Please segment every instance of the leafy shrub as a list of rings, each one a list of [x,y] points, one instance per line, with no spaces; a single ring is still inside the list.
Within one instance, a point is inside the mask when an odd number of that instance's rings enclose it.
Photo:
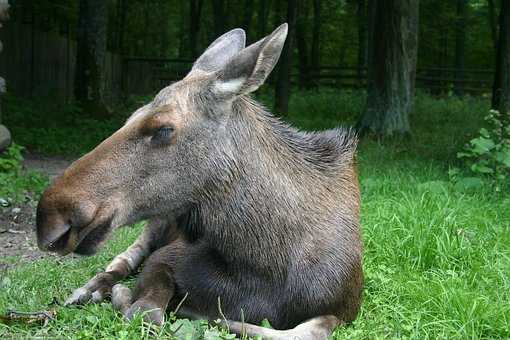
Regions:
[[[465,146],[463,151],[457,154],[458,157],[466,160],[469,166],[470,171],[477,175],[484,177],[488,177],[496,184],[496,188],[500,188],[500,183],[509,177],[510,173],[510,113],[503,114],[492,109],[489,114],[485,117],[488,127],[479,129],[479,135],[473,139]]]
[[[4,152],[4,154],[0,156],[0,173],[13,173],[17,174],[21,171],[23,158],[22,152],[25,148],[14,143]]]
[[[14,143],[2,154],[0,154],[0,199],[2,200],[2,204],[8,204],[9,201],[19,201],[25,198],[28,193],[32,193],[39,195],[47,184],[47,179],[42,175],[34,171],[27,172],[23,171],[22,163],[23,159],[22,152],[25,148]]]

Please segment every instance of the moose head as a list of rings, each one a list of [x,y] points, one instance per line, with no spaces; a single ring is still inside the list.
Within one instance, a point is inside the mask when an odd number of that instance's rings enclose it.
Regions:
[[[232,181],[232,169],[236,166],[237,158],[232,145],[237,143],[233,117],[240,114],[235,108],[237,102],[248,100],[246,95],[260,87],[274,67],[281,53],[287,33],[287,24],[283,24],[267,37],[245,48],[245,33],[239,29],[232,30],[214,41],[206,51],[197,59],[188,75],[183,79],[161,90],[151,102],[134,112],[122,127],[93,150],[76,161],[44,192],[37,209],[37,232],[38,244],[41,249],[66,254],[73,252],[81,254],[93,254],[112,229],[140,220],[156,217],[175,220],[185,213],[193,203],[221,187],[224,182]]]

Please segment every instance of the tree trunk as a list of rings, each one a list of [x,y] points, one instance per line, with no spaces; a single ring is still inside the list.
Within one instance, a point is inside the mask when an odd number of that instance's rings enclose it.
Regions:
[[[245,30],[247,38],[249,36],[251,23],[254,10],[254,6],[255,2],[252,0],[245,0],[242,27]]]
[[[318,72],[318,69],[320,65],[320,50],[321,26],[322,22],[321,13],[321,0],[313,0],[313,12],[314,16],[313,21],[312,40],[311,51],[310,64],[311,62],[311,68],[314,69],[314,72]]]
[[[287,11],[288,34],[280,59],[280,65],[278,74],[278,78],[275,90],[275,111],[282,115],[286,115],[288,112],[288,106],[290,94],[290,74],[292,62],[292,55],[295,26],[296,14],[296,4],[297,0],[288,0]]]
[[[488,16],[489,22],[491,29],[491,35],[493,43],[494,48],[495,52],[497,50],[498,40],[497,28],[496,17],[496,12],[494,2],[494,0],[488,0]]]
[[[444,80],[445,79],[450,77],[446,69],[450,66],[450,62],[448,54],[449,48],[449,31],[444,27],[439,28],[441,35],[441,39],[440,43],[442,48],[441,53],[440,62],[440,66],[441,70],[439,72],[439,78],[444,79],[439,82],[440,86],[438,90],[439,93],[444,92],[448,92],[450,88],[450,83]]]
[[[282,0],[275,0],[274,11],[273,21],[273,25],[272,29],[279,26],[282,22],[283,12],[282,14],[283,8]]]
[[[358,45],[357,66],[357,70],[358,82],[360,85],[363,83],[363,79],[365,75],[365,72],[367,60],[367,36],[366,32],[367,28],[367,17],[366,0],[358,0],[357,3],[356,13],[357,17],[357,31]]]
[[[124,55],[125,51],[124,46],[124,37],[125,25],[126,17],[128,9],[128,3],[130,3],[126,0],[119,0],[120,15],[119,24],[119,30],[117,46],[118,48],[118,52],[122,55]]]
[[[223,0],[212,0],[213,18],[214,30],[215,38],[218,37],[223,34],[227,25],[226,24],[226,20],[225,15],[226,17],[225,6],[225,1]]]
[[[149,57],[146,52],[149,50],[150,37],[149,34],[150,25],[153,24],[150,19],[150,11],[151,13],[150,7],[151,3],[147,2],[143,2],[143,3],[138,5],[143,7],[143,15],[145,24],[139,29],[144,31],[142,36],[143,42],[143,51],[135,53],[138,55]]]
[[[308,87],[310,79],[309,76],[308,49],[306,41],[306,23],[308,19],[308,9],[305,1],[298,1],[297,7],[296,30],[296,43],[298,52],[299,66],[299,77],[300,87]]]
[[[198,37],[200,26],[200,20],[202,9],[203,4],[203,0],[192,0],[189,2],[190,8],[190,37],[189,35],[190,53],[191,57],[193,58],[197,57],[197,47]]]
[[[190,45],[189,44],[189,17],[187,14],[189,10],[186,6],[189,6],[189,2],[179,2],[179,11],[180,15],[179,26],[179,41],[178,58],[183,59],[187,57],[190,52],[188,49]]]
[[[9,4],[7,0],[3,1],[0,1],[0,29],[2,26],[2,22],[9,19]],[[9,134],[6,128],[1,127],[5,132],[0,131],[0,144],[5,144],[4,146],[11,142],[7,143],[7,134]],[[3,95],[6,91],[6,82],[4,78],[0,76],[0,100]],[[2,122],[2,117],[1,102],[0,105],[0,125]],[[3,45],[0,40],[0,54],[3,49]],[[3,148],[0,146],[0,150]]]
[[[501,8],[499,18],[499,39],[496,58],[496,63],[492,103],[492,108],[504,113],[510,112],[510,1],[501,1]]]
[[[102,0],[80,0],[79,9],[79,15],[77,31],[77,48],[75,82],[75,98],[82,106],[86,113],[97,116],[102,116],[108,113],[104,100],[105,96],[103,63],[106,51],[107,29],[107,2]]]
[[[341,37],[340,42],[340,46],[338,56],[338,64],[341,68],[346,66],[346,62],[345,62],[347,54],[348,51],[351,46],[351,44],[349,40],[349,36],[350,28],[348,25],[342,25],[341,27],[341,31],[340,35]]]
[[[269,11],[270,5],[270,1],[266,0],[259,0],[259,7],[257,20],[258,32],[259,37],[262,37],[266,35],[266,25],[268,18]]]
[[[464,91],[463,89],[464,85],[463,81],[465,76],[465,49],[467,25],[467,20],[468,0],[457,0],[456,18],[455,41],[455,80],[454,91],[456,95],[462,95]]]
[[[409,116],[412,106],[414,91],[414,81],[416,69],[419,0],[370,0],[369,5],[373,11],[373,21],[370,25],[369,66],[367,90],[367,98],[366,109],[357,126],[361,133],[372,132],[379,136],[400,135],[407,135],[410,131]]]

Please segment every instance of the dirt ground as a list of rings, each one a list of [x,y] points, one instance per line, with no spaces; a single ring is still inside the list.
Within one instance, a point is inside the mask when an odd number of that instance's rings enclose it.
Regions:
[[[16,264],[12,261],[12,256],[20,256],[15,262],[30,261],[53,255],[39,251],[37,245],[35,234],[35,216],[37,201],[33,196],[27,195],[24,202],[20,204],[10,204],[7,206],[0,206],[0,271]],[[36,170],[47,175],[52,179],[64,171],[64,170],[71,162],[71,160],[58,157],[45,157],[34,155],[25,155],[24,167],[28,170]]]

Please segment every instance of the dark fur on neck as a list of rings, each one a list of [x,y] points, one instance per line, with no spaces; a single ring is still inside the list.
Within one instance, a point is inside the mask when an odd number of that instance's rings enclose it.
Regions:
[[[233,270],[240,273],[250,270],[282,280],[286,277],[290,258],[303,255],[296,253],[297,242],[313,238],[309,225],[326,228],[333,221],[338,220],[338,200],[342,200],[342,184],[349,185],[357,139],[350,129],[337,129],[314,133],[301,132],[280,121],[248,98],[242,98],[233,103],[233,116],[229,118],[230,139],[235,148],[234,153],[224,152],[225,158],[212,165],[221,167],[210,172],[222,174],[209,182],[188,213],[181,220],[181,225],[190,241],[204,241],[218,251]],[[315,197],[311,205],[310,196]],[[231,244],[243,244],[236,247]]]

